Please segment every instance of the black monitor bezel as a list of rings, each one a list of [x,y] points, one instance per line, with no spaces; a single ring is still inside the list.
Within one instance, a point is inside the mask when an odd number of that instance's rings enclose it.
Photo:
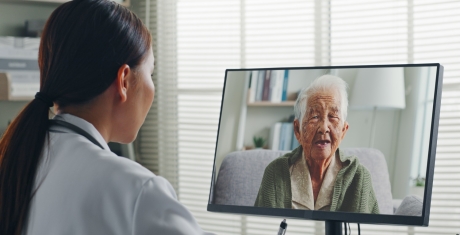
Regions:
[[[435,159],[438,135],[442,88],[443,76],[443,66],[438,63],[426,63],[422,64],[396,64],[374,65],[358,65],[336,66],[293,67],[258,68],[230,69],[226,70],[221,102],[221,107],[216,142],[212,175],[209,196],[208,200],[207,211],[214,212],[267,216],[313,220],[351,222],[355,223],[374,224],[411,225],[412,226],[429,226],[429,220]],[[213,193],[213,189],[215,182],[215,173],[216,156],[223,104],[225,95],[225,89],[228,72],[235,71],[274,70],[294,70],[317,69],[342,69],[365,68],[407,67],[427,67],[435,65],[437,69],[431,123],[428,161],[427,164],[422,216],[406,216],[394,215],[341,212],[289,209],[227,205],[211,204]]]

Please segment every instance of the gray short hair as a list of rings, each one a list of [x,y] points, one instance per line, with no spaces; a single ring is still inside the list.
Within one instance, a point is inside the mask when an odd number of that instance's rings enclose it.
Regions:
[[[347,90],[348,86],[346,82],[341,78],[336,76],[330,75],[324,75],[319,77],[312,82],[309,87],[305,88],[300,91],[294,107],[295,119],[298,119],[301,126],[302,120],[307,109],[307,101],[310,96],[319,91],[327,90],[331,89],[335,89],[339,92],[341,105],[340,108],[341,119],[343,123],[347,118],[348,97]]]

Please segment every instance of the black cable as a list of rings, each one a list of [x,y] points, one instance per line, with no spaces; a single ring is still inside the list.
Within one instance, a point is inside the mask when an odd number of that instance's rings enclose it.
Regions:
[[[348,223],[349,233],[351,235],[351,232],[350,223]]]
[[[360,224],[358,222],[357,226],[358,224],[358,235],[360,235]]]
[[[344,224],[345,235],[349,235],[347,233],[347,223],[346,222],[342,223]]]

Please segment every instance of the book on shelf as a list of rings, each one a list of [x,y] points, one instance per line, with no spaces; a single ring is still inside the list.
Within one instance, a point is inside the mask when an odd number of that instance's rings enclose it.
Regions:
[[[287,151],[291,151],[292,150],[298,146],[298,143],[295,137],[292,122],[277,122],[271,127],[270,132],[269,144],[269,148],[273,150]]]
[[[280,136],[280,132],[282,124],[283,123],[279,122],[273,125],[270,130],[269,144],[269,148],[273,150],[278,150],[279,148]]]
[[[280,134],[279,139],[278,150],[284,150],[284,149],[286,142],[286,127],[285,123],[281,123]]]
[[[255,93],[255,101],[262,101],[262,96],[264,83],[265,75],[265,71],[261,70],[263,71],[258,71],[258,76],[256,88]]]
[[[258,70],[256,71],[251,71],[249,89],[250,89],[248,101],[250,103],[261,101],[268,101],[274,103],[279,103],[287,100],[287,93],[289,74],[289,70]]]
[[[282,91],[282,96],[281,100],[284,101],[288,100],[287,99],[287,94],[288,82],[289,74],[289,70],[284,70],[283,82]]]
[[[270,76],[271,72],[272,71],[269,70],[265,71],[265,76],[263,84],[263,89],[262,100],[264,101],[268,101],[270,97],[270,81],[271,77]]]
[[[284,136],[283,136],[285,140],[284,141],[282,147],[283,147],[282,150],[291,150],[292,142],[292,136],[294,131],[293,130],[293,124],[291,123],[284,123],[283,122],[282,127],[284,130]]]
[[[278,103],[282,102],[282,92],[284,76],[284,71],[282,70],[273,70],[271,73],[271,84],[270,88],[271,92],[270,101],[274,103]]]
[[[255,102],[256,93],[256,89],[257,85],[258,75],[259,71],[252,71],[250,77],[250,82],[249,89],[250,87],[249,98],[249,102],[251,103]]]

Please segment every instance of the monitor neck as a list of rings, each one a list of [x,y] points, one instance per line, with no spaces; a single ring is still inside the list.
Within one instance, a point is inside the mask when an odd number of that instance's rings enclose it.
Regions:
[[[342,222],[338,221],[332,221],[326,220],[325,223],[325,235],[342,235]]]

